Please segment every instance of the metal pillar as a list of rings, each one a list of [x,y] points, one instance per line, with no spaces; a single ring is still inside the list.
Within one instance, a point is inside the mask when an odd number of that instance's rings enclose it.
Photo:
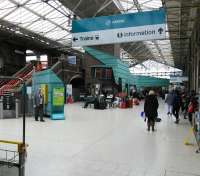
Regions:
[[[19,118],[19,99],[15,99],[15,106],[16,118]]]
[[[196,56],[196,91],[198,94],[199,90],[199,52],[200,51],[196,50],[197,51]]]
[[[0,119],[3,119],[3,99],[4,98],[0,97]]]
[[[38,62],[39,61],[41,60],[40,55],[37,55],[36,57]]]
[[[114,44],[114,56],[120,58],[120,44]]]

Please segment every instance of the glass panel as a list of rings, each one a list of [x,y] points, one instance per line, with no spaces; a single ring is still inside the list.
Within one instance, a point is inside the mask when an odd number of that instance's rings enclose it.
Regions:
[[[41,2],[34,3],[33,4],[34,0],[32,0],[25,6],[32,10],[41,15],[42,16],[44,16],[50,12],[56,10],[54,9],[47,4],[43,2],[39,1]]]
[[[49,38],[56,39],[54,40],[59,39],[63,37],[68,35],[68,32],[64,31],[60,31],[62,30],[58,31],[53,31],[49,33],[48,32],[45,36]]]
[[[7,0],[1,0],[0,7],[0,18],[4,17],[7,13],[8,14],[13,11],[16,7],[14,4]]]
[[[29,2],[29,0],[15,0],[17,3],[22,4],[26,2]]]
[[[7,20],[11,22],[16,24],[17,22],[17,24],[21,23],[25,23],[36,20],[39,17],[35,15],[27,10],[23,8],[18,8],[18,9],[6,17],[4,18]]]
[[[51,23],[46,20],[40,20],[27,27],[29,29],[38,33],[45,33],[57,27],[55,25]]]

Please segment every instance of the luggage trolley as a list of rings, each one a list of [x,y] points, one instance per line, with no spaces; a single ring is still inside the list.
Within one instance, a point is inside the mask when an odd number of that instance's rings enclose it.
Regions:
[[[25,111],[26,105],[25,101],[26,97],[26,87],[25,82],[23,79],[14,77],[4,76],[0,76],[0,80],[16,80],[20,81],[21,84],[23,84],[23,131],[22,142],[12,141],[4,140],[0,140],[0,175],[3,176],[25,176],[25,163],[27,155],[26,150],[27,146],[25,142],[25,127],[26,122]]]

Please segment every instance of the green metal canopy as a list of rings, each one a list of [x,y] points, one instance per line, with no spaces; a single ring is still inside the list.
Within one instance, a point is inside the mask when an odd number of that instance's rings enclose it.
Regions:
[[[117,84],[119,83],[118,81],[120,77],[122,81],[122,85],[124,88],[125,84],[131,84],[133,80],[131,78],[132,76],[129,70],[129,68],[127,64],[125,64],[119,60],[120,59],[116,57],[106,53],[89,47],[86,47],[84,48],[87,53],[92,56],[103,64],[107,66],[112,68],[115,80],[116,85]]]
[[[146,87],[165,87],[169,86],[169,81],[168,79],[158,78],[147,76],[138,76],[140,75],[136,76],[134,74],[133,79],[134,77],[134,82],[137,87],[137,88]]]
[[[108,67],[112,68],[114,76],[115,82],[117,85],[119,82],[119,78],[121,78],[122,82],[122,87],[124,88],[126,84],[131,85],[135,85],[138,87],[165,87],[169,85],[169,80],[167,79],[158,78],[146,76],[136,76],[131,73],[130,72],[128,65],[124,63],[118,58],[114,56],[101,51],[95,49],[90,47],[84,47],[85,51],[103,64],[102,67]]]

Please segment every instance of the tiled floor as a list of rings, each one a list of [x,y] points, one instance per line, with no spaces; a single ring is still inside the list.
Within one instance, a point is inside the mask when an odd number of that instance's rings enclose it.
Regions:
[[[45,123],[35,122],[33,118],[27,119],[27,143],[29,144],[28,153],[28,157],[26,167],[26,176],[117,176],[196,176],[200,175],[200,154],[194,153],[198,146],[185,146],[183,143],[184,139],[188,134],[189,128],[189,124],[187,120],[181,120],[179,125],[174,124],[173,119],[166,116],[165,109],[162,101],[160,101],[159,115],[162,119],[162,122],[156,124],[157,132],[147,132],[145,124],[140,115],[144,105],[137,106],[132,109],[109,109],[105,110],[83,109],[80,104],[66,105],[66,120],[62,121],[52,121],[47,119]],[[0,120],[0,139],[4,139],[13,140],[20,139],[21,135],[21,119],[13,120]],[[194,138],[191,138],[191,142],[195,142]]]

